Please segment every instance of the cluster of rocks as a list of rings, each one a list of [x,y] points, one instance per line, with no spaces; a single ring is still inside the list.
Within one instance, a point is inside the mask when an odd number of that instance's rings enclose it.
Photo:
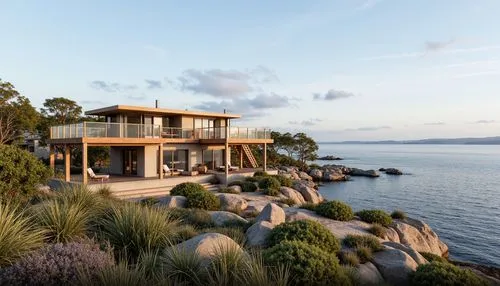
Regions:
[[[331,155],[326,155],[328,156],[323,156],[316,159],[318,160],[333,161],[338,160],[343,160],[343,158],[338,157]]]
[[[398,169],[394,168],[380,168],[379,170],[380,172],[384,172],[389,175],[403,175],[403,172]]]

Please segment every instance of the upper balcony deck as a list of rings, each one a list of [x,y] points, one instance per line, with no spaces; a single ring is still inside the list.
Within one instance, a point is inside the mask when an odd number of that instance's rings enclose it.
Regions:
[[[95,144],[124,144],[183,143],[218,144],[224,144],[227,136],[230,144],[248,144],[273,143],[271,136],[271,130],[267,128],[229,127],[194,128],[163,127],[158,125],[115,123],[99,122],[82,122],[82,123],[53,126],[50,129],[50,138],[49,143],[58,144],[86,143]]]

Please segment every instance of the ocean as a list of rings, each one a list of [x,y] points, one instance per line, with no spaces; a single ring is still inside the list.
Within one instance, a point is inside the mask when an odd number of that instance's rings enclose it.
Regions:
[[[319,144],[319,156],[332,155],[345,158],[341,161],[315,161],[318,165],[329,164],[338,164],[365,169],[398,168],[409,175],[391,176],[383,174],[378,178],[353,177],[352,181],[328,183],[320,187],[320,192],[325,198],[344,201],[352,206],[354,210],[378,208],[391,212],[396,209],[401,209],[411,217],[421,219],[428,224],[449,247],[450,258],[459,260],[500,267],[500,146],[462,145],[383,145],[361,144],[346,145],[342,144]]]

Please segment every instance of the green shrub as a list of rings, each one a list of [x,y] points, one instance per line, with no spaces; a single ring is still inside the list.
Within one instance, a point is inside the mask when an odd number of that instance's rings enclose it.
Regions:
[[[182,224],[186,224],[194,226],[200,229],[205,228],[209,228],[215,226],[210,215],[206,210],[198,209],[173,208],[168,210],[170,215],[174,219],[179,220]]]
[[[318,222],[310,220],[299,220],[297,221],[283,223],[275,227],[268,236],[267,242],[269,246],[273,246],[282,242],[283,241],[301,241],[318,247],[330,253],[335,253],[340,250],[340,244],[336,237],[331,232]]]
[[[265,195],[272,196],[278,196],[280,193],[279,189],[269,188],[267,189],[263,189],[262,193]]]
[[[265,177],[270,175],[267,172],[263,171],[256,171],[253,176],[254,177]]]
[[[339,253],[339,257],[341,264],[346,265],[357,267],[360,263],[360,260],[355,252],[351,251],[342,251]]]
[[[396,210],[391,213],[391,217],[394,219],[401,219],[403,220],[407,218],[407,217],[406,213],[400,210]]]
[[[294,200],[290,198],[282,198],[278,200],[279,203],[284,204],[291,206],[296,205],[295,200]]]
[[[300,206],[299,208],[304,209],[306,209],[312,211],[316,211],[316,209],[318,206],[318,204],[311,203],[309,202],[310,203],[305,203]]]
[[[89,285],[96,286],[121,286],[123,285],[132,286],[153,285],[153,281],[148,280],[147,273],[138,267],[130,267],[126,261],[123,261],[118,264],[111,266],[96,272],[82,271],[79,274],[77,283],[74,285],[85,286]],[[165,283],[165,285],[172,285],[169,283]]]
[[[377,223],[374,223],[368,230],[369,232],[378,237],[383,238],[386,236],[387,230],[386,228],[381,225]]]
[[[244,262],[247,258],[239,246],[235,245],[226,245],[222,244],[216,246],[213,252],[213,256],[207,269],[208,271],[208,285],[238,285],[241,273],[245,265]]]
[[[67,285],[76,282],[80,271],[84,270],[90,273],[94,273],[114,264],[114,259],[111,253],[100,250],[99,245],[92,243],[82,243],[73,242],[66,244],[57,244],[51,245],[27,255],[10,267],[3,269],[0,273],[0,284],[5,285]]]
[[[348,221],[352,219],[354,215],[351,207],[343,202],[337,201],[326,201],[321,203],[317,206],[315,210],[318,214],[328,218],[340,221]]]
[[[449,263],[447,259],[438,255],[432,253],[426,252],[420,252],[420,253],[424,258],[430,262],[436,261],[437,262],[445,263]]]
[[[476,286],[488,285],[488,283],[468,269],[462,269],[449,263],[431,262],[431,263],[418,266],[416,272],[410,274],[410,284],[414,286],[425,286],[429,285],[436,286],[457,286],[461,285]]]
[[[204,285],[205,268],[201,256],[196,252],[188,250],[184,248],[171,247],[166,249],[164,257],[164,262],[165,272],[168,273],[169,278],[179,283],[175,285]]]
[[[361,219],[362,220],[368,223],[377,223],[381,225],[386,227],[390,225],[392,222],[392,218],[385,211],[381,210],[363,210],[357,213],[356,213]]]
[[[242,192],[254,192],[258,189],[254,182],[243,182],[241,186],[242,190]]]
[[[195,191],[190,193],[186,195],[187,200],[186,205],[187,208],[194,208],[208,210],[212,210],[212,211],[220,209],[220,201],[212,192],[205,190],[200,191]]]
[[[279,190],[280,186],[281,186],[279,181],[276,178],[272,177],[266,177],[259,181],[259,188],[264,190],[268,189]]]
[[[190,225],[182,225],[177,228],[175,238],[175,243],[179,243],[187,240],[199,235],[199,232],[194,226]]]
[[[183,196],[188,197],[188,195],[194,193],[204,191],[206,191],[204,187],[201,185],[197,183],[187,182],[176,185],[170,192],[170,196]]]
[[[108,185],[102,185],[97,189],[96,193],[101,196],[107,198],[113,197],[113,195],[111,187]]]
[[[294,186],[293,185],[293,181],[292,179],[287,177],[283,175],[273,175],[272,177],[277,179],[280,183],[281,186],[290,187]]]
[[[218,190],[219,193],[223,193],[238,194],[241,192],[237,191],[236,191],[231,188],[227,187],[220,187]]]
[[[240,181],[239,180],[231,182],[228,184],[228,188],[230,186],[236,186],[234,185],[238,186],[242,186],[243,182],[244,181]]]
[[[122,206],[113,206],[111,210],[99,222],[103,238],[109,241],[113,247],[133,260],[142,252],[153,251],[163,248],[169,245],[169,241],[175,239],[176,229],[179,222],[171,218],[168,210],[164,209],[144,207],[137,204],[129,203]]]
[[[4,204],[0,202],[0,268],[9,265],[26,253],[43,246],[44,239],[46,234],[43,230],[38,229],[32,222],[32,217],[27,216],[15,206],[9,203]]]
[[[361,264],[362,262],[363,264],[372,260],[373,258],[373,251],[370,247],[362,246],[355,249],[356,254]]]
[[[41,184],[45,184],[52,174],[52,170],[46,166],[32,154],[26,151],[11,145],[6,145],[0,144],[0,200],[3,198],[12,201],[26,201],[38,192],[37,189],[37,185]]]
[[[245,180],[246,182],[257,183],[265,177],[260,176],[258,177],[246,177]]]
[[[288,265],[290,268],[290,274],[293,278],[294,285],[352,285],[349,279],[345,274],[339,264],[338,258],[334,254],[322,250],[318,247],[299,241],[285,241],[263,251],[264,260],[268,264],[273,266],[282,265]]]
[[[353,235],[349,234],[344,238],[343,243],[348,247],[354,248],[367,247],[374,251],[379,251],[383,249],[383,247],[379,240],[375,237],[371,235]]]
[[[148,197],[140,200],[140,204],[144,206],[151,206],[155,205],[155,204],[160,202],[161,201],[157,198],[153,197]]]
[[[320,168],[322,167],[317,164],[313,164],[315,163],[311,164],[308,166],[309,171],[310,170],[313,169],[322,169]]]

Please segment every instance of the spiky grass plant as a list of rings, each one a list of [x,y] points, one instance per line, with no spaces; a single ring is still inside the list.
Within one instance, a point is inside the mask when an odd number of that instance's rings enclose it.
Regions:
[[[90,191],[86,185],[65,185],[61,190],[57,192],[56,200],[67,203],[72,204],[78,205],[87,210],[92,210],[95,212],[103,210],[105,206],[103,201],[103,197],[96,193]]]
[[[211,285],[227,286],[236,285],[241,285],[240,281],[241,274],[244,268],[247,257],[239,246],[232,244],[220,244],[215,247],[214,254],[208,267],[208,284]]]
[[[181,284],[198,286],[199,285],[206,285],[205,281],[206,275],[206,269],[200,256],[195,252],[173,246],[166,250],[163,263],[165,272],[170,280],[175,281]]]
[[[129,286],[133,286],[152,285],[151,281],[147,278],[146,274],[140,268],[136,267],[130,267],[126,261],[123,261],[118,264],[107,268],[102,270],[97,273],[91,273],[87,271],[81,271],[79,275],[77,285],[85,286],[89,285],[100,286],[120,286],[125,285]]]
[[[171,240],[175,238],[178,221],[171,218],[168,211],[164,209],[158,208],[147,207],[132,203],[128,203],[123,205],[112,206],[108,213],[101,219],[100,223],[101,231],[103,238],[108,240],[115,249],[121,253],[134,261],[142,251],[154,251],[168,246]]]
[[[31,217],[28,216],[15,205],[8,203],[0,203],[0,268],[11,264],[25,253],[43,246],[44,239],[46,234],[44,230],[37,228],[32,221]]]
[[[281,286],[285,286],[290,284],[290,275],[289,268],[285,265],[280,265],[277,267],[266,266],[263,259],[262,253],[260,251],[252,252],[248,258],[244,260],[244,264],[239,278],[242,285],[255,286],[274,285]]]
[[[83,237],[89,228],[89,224],[94,213],[91,209],[86,206],[84,201],[76,201],[72,202],[69,198],[61,198],[63,199],[50,200],[38,205],[34,206],[33,211],[38,225],[43,229],[47,231],[48,237],[52,242],[67,242],[76,237]]]

